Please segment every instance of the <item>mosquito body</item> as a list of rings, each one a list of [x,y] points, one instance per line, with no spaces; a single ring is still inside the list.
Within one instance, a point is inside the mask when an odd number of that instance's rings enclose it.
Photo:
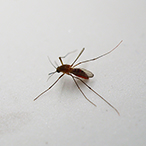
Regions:
[[[65,74],[69,74],[68,75],[72,74],[81,78],[88,79],[94,76],[94,74],[89,71],[85,69],[79,68],[72,68],[72,66],[70,65],[64,64],[66,65],[59,66],[56,71],[57,72],[59,73],[62,72]]]
[[[122,42],[122,40],[117,46],[110,51],[102,55],[95,58],[79,62],[80,63],[75,64],[75,63],[81,55],[85,49],[86,48],[83,48],[77,57],[71,65],[65,64],[63,64],[62,58],[64,58],[71,53],[73,52],[71,52],[67,54],[63,57],[59,57],[60,63],[61,61],[61,66],[59,66],[56,68],[50,60],[49,58],[49,60],[51,63],[56,69],[56,71],[48,74],[51,75],[51,76],[57,72],[58,73],[60,73],[61,71],[62,74],[50,87],[37,96],[34,100],[34,101],[40,97],[42,95],[52,88],[60,79],[61,78],[66,74],[71,76],[73,79],[78,88],[86,99],[92,104],[95,106],[96,106],[93,102],[88,99],[79,86],[76,80],[74,79],[78,79],[80,81],[87,87],[97,95],[109,105],[119,114],[117,115],[120,115],[117,109],[113,106],[106,100],[100,95],[95,91],[80,78],[87,79],[91,78],[95,75],[93,73],[85,69],[81,68],[74,68],[77,66],[84,63],[96,60],[110,53],[116,49]]]

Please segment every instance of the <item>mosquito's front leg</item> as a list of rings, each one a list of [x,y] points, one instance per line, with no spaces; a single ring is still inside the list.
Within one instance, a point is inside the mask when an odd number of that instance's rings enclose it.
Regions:
[[[52,88],[58,81],[64,74],[60,75],[62,76],[58,76],[60,77],[47,89],[37,96],[34,100],[34,101],[40,97],[42,95]]]
[[[63,65],[63,64],[62,58],[64,58],[70,54],[75,52],[76,50],[73,51],[68,53],[64,56],[63,57],[59,57],[59,59],[62,65]]]
[[[62,65],[63,65],[63,62],[61,58],[63,57],[59,57],[59,59]]]

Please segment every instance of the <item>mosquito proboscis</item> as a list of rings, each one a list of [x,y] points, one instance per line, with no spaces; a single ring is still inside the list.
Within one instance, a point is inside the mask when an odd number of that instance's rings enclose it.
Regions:
[[[118,45],[108,52],[100,56],[96,57],[92,59],[87,60],[79,62],[80,63],[75,64],[78,59],[81,55],[85,49],[84,47],[76,58],[71,65],[65,64],[63,63],[62,58],[64,58],[71,53],[75,52],[73,51],[68,53],[64,56],[63,57],[59,57],[60,63],[61,61],[61,66],[58,66],[57,68],[54,66],[50,59],[49,60],[54,67],[55,68],[56,68],[56,71],[49,73],[50,76],[51,74],[51,76],[57,72],[59,73],[62,72],[62,76],[61,74],[58,79],[48,88],[40,94],[34,99],[34,101],[40,97],[42,95],[52,88],[65,74],[70,75],[74,81],[77,87],[83,95],[89,102],[95,106],[97,105],[95,104],[90,100],[89,100],[79,86],[76,80],[75,79],[79,80],[80,81],[87,87],[97,95],[103,100],[110,106],[118,113],[119,116],[120,114],[117,109],[104,98],[94,90],[81,79],[88,79],[93,77],[94,75],[93,73],[85,69],[81,68],[74,68],[77,66],[84,63],[96,60],[104,56],[105,56],[115,50],[122,42],[121,40],[120,43]]]

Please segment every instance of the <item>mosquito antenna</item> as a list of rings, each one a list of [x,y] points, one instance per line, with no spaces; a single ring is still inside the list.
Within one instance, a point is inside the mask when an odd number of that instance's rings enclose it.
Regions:
[[[49,57],[50,56],[47,56],[49,61],[54,68],[56,69],[55,65],[53,64]]]
[[[50,73],[47,75],[51,75],[57,72],[55,71]]]
[[[83,48],[77,57],[71,65],[71,68],[77,60],[81,55],[85,49],[86,48]]]
[[[121,40],[119,44],[110,51],[102,55],[92,59],[87,60],[80,62],[73,66],[74,67],[80,65],[78,64],[86,63],[87,62],[96,60],[104,56],[105,56],[113,51],[121,44],[123,40]],[[75,63],[74,61],[73,65]],[[79,55],[80,55],[80,54],[79,53]],[[77,59],[78,59],[78,58],[77,57]],[[75,61],[76,61],[76,60],[75,59]]]
[[[52,72],[48,74],[49,76],[47,80],[47,81],[57,72],[55,71],[56,72]]]
[[[73,79],[76,85],[85,98],[87,100],[92,104],[95,106],[97,105],[95,104],[91,101],[88,99],[79,86],[74,78],[76,78],[70,74],[69,74]]]
[[[117,109],[106,100],[100,95],[95,91],[87,84],[82,80],[80,78],[76,77],[73,77],[79,80],[91,90],[103,100],[116,111],[120,117],[120,114]]]
[[[62,76],[58,76],[60,77],[47,89],[37,96],[34,100],[34,101],[40,97],[42,95],[52,88],[59,80],[64,74],[60,75]]]
[[[49,76],[47,80],[48,81],[56,72],[56,71],[48,74]]]
[[[55,60],[54,62],[56,66],[59,66]]]

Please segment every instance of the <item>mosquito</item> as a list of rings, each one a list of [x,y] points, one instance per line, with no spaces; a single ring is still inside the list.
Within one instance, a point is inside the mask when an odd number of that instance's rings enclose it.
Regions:
[[[37,96],[34,100],[35,101],[37,99],[53,87],[62,77],[66,74],[70,76],[71,76],[75,83],[77,87],[83,95],[87,101],[88,100],[92,105],[96,106],[96,104],[94,104],[91,100],[90,101],[81,89],[78,84],[76,80],[76,79],[80,81],[81,82],[92,91],[97,95],[103,100],[111,107],[116,111],[119,116],[120,114],[117,109],[104,98],[94,90],[87,84],[81,79],[86,79],[86,80],[93,77],[94,75],[93,73],[88,70],[81,68],[74,68],[77,66],[81,64],[96,60],[104,56],[105,56],[115,50],[122,42],[121,40],[120,43],[114,48],[110,51],[100,56],[96,57],[92,59],[87,60],[79,62],[80,63],[75,64],[78,59],[81,55],[85,49],[84,47],[76,58],[71,65],[65,64],[63,63],[62,58],[64,58],[71,53],[73,52],[70,52],[65,55],[66,56],[60,57],[59,56],[60,63],[61,61],[61,66],[58,66],[57,69],[51,61],[49,58],[49,60],[50,62],[56,69],[57,70],[48,74],[52,76],[57,72],[58,73],[60,73],[61,71],[62,75],[60,75],[58,79],[48,88]]]

